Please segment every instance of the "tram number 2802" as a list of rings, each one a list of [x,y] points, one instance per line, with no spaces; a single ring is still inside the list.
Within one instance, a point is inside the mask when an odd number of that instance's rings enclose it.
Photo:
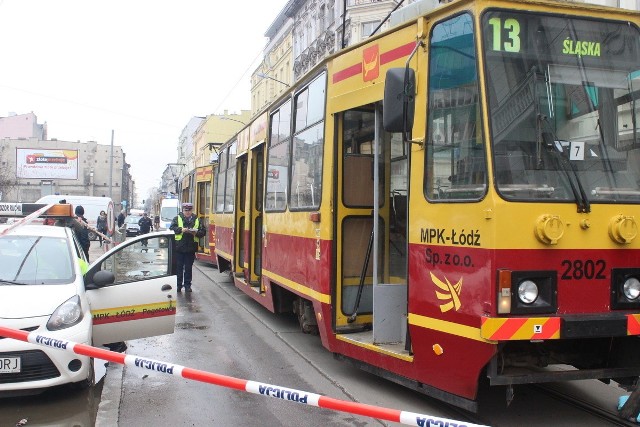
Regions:
[[[562,271],[561,279],[566,280],[594,279],[599,280],[607,278],[605,274],[606,268],[606,262],[600,259],[596,260],[568,260],[566,259],[561,261]]]

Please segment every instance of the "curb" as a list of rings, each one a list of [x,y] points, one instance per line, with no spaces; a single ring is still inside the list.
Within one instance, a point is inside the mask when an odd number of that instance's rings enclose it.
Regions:
[[[101,396],[95,423],[95,427],[109,427],[118,426],[120,401],[122,392],[124,365],[109,362],[106,374],[103,380],[104,382]]]

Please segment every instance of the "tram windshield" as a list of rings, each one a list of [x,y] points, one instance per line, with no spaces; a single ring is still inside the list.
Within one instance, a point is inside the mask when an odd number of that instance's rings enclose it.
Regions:
[[[640,49],[638,28],[630,23],[582,19],[560,16],[492,10],[483,15],[483,35],[485,51],[495,184],[503,198],[513,200],[539,200],[575,202],[580,210],[588,211],[591,203],[640,203]]]

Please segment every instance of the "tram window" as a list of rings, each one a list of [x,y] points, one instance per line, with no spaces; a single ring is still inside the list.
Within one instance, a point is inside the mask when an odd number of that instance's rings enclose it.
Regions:
[[[323,119],[324,115],[325,97],[326,75],[323,73],[314,80],[310,85],[297,95],[296,100],[296,127],[295,131],[298,132],[307,127]]]
[[[428,135],[425,162],[425,195],[430,200],[477,200],[485,194],[487,185],[485,150],[481,134],[478,100],[478,87],[472,18],[468,15],[462,14],[435,26],[431,35],[430,46]]]
[[[292,157],[292,172],[291,195],[290,205],[292,209],[318,208],[320,203],[322,172],[323,142],[324,130],[323,121],[295,136]]]
[[[533,201],[560,201],[578,204],[640,202],[638,158],[632,151],[639,146],[637,109],[640,78],[638,56],[638,29],[621,22],[495,10],[483,15],[482,27],[484,31],[488,101],[494,157],[494,175],[497,191],[504,200]],[[494,38],[500,36],[499,26],[504,26],[507,21],[518,24],[523,31],[518,36],[522,43],[517,51],[503,50]],[[566,40],[588,40],[598,47],[597,54],[573,55],[561,49]]]
[[[342,137],[343,145],[343,163],[342,167],[343,179],[343,203],[350,207],[373,207],[374,191],[374,168],[373,143],[375,136],[375,114],[371,105],[355,110],[346,111],[343,115],[343,133]],[[383,204],[385,198],[382,197],[385,178],[381,176],[379,187],[380,204]],[[381,150],[387,144],[382,144]]]
[[[296,113],[291,165],[292,169],[290,198],[289,202],[291,209],[317,209],[320,204],[322,173],[324,130],[324,112],[326,76],[324,72],[295,97],[295,107]]]
[[[285,211],[288,192],[289,172],[289,148],[291,140],[290,136],[291,116],[291,101],[289,100],[282,105],[271,117],[270,135],[266,176],[267,176],[265,200],[265,211]]]
[[[225,181],[227,165],[228,151],[228,147],[223,149],[222,148],[219,158],[219,162],[216,181],[215,186],[215,212],[222,213],[224,209],[224,199]]]
[[[228,159],[228,165],[226,173],[226,180],[224,202],[224,212],[227,213],[233,212],[234,208],[236,175],[236,142],[234,142],[229,146]]]

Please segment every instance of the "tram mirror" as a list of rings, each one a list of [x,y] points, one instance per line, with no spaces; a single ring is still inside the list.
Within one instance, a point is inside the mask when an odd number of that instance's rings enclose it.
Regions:
[[[386,72],[383,106],[383,128],[388,132],[402,132],[403,134],[411,130],[413,126],[415,105],[415,73],[413,69],[409,68],[391,68]]]

